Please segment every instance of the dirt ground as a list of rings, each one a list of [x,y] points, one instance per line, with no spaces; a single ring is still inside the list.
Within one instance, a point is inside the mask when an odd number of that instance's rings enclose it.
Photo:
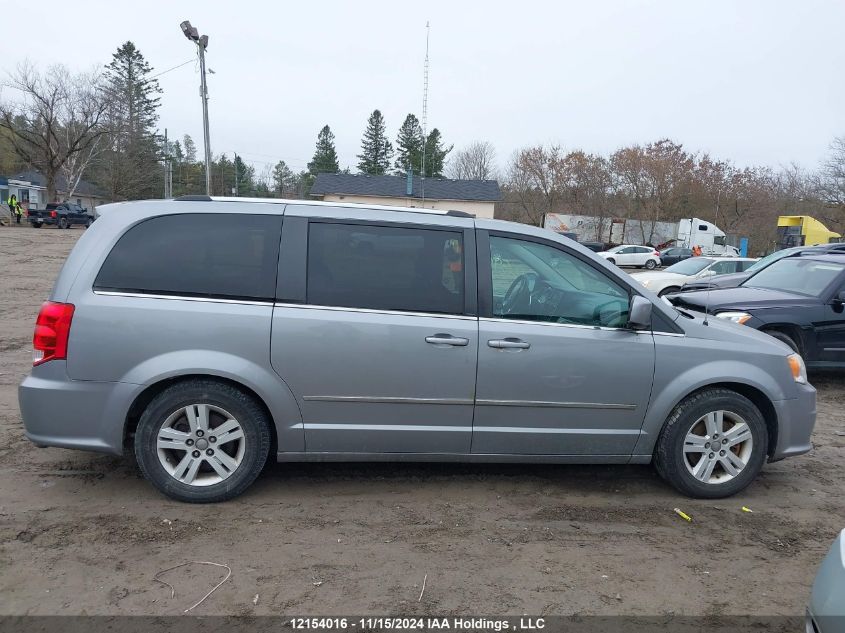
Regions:
[[[273,465],[242,498],[220,505],[183,505],[164,498],[141,478],[132,460],[59,449],[37,449],[24,438],[17,402],[17,386],[30,367],[32,323],[80,229],[0,228],[0,614],[178,614],[198,600],[226,575],[223,569],[193,564],[164,574],[177,593],[152,580],[158,571],[189,561],[211,561],[230,565],[233,577],[193,612],[199,614],[579,614],[802,615],[818,563],[845,522],[845,373],[810,376],[819,391],[819,416],[812,454],[766,466],[758,481],[737,498],[713,502],[686,500],[662,483],[650,467],[343,464]],[[694,518],[689,524],[672,513],[677,506]]]

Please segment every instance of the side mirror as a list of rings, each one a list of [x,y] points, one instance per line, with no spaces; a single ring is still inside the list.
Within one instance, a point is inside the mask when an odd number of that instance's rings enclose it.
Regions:
[[[838,293],[834,298],[834,303],[843,304],[845,304],[845,290],[843,290]]]
[[[642,330],[651,328],[652,303],[647,299],[638,295],[634,295],[630,301],[628,327],[634,330]]]

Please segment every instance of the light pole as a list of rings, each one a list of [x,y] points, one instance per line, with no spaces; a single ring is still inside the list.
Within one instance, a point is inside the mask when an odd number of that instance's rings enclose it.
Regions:
[[[207,48],[209,39],[207,35],[200,36],[197,29],[186,20],[180,24],[183,34],[197,46],[199,55],[201,78],[201,96],[203,107],[203,121],[205,164],[206,186],[206,194],[211,196],[211,157],[208,112],[208,96],[206,80],[205,52]]]

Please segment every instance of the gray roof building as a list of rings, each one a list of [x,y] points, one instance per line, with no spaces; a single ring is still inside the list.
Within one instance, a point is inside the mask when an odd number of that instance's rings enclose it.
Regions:
[[[332,174],[322,173],[317,175],[310,195],[317,197],[332,195],[418,199],[423,199],[423,185],[425,200],[440,200],[492,202],[501,201],[502,197],[497,180],[456,180],[441,178],[426,178],[423,182],[419,176],[413,177],[409,194],[407,177],[396,175]]]

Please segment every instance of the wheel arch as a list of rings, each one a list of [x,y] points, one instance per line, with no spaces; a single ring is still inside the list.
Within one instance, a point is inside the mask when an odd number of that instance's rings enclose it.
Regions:
[[[128,410],[124,421],[123,438],[123,448],[125,453],[131,449],[138,423],[143,412],[153,399],[167,388],[178,383],[196,379],[211,380],[237,388],[253,398],[262,408],[267,415],[271,422],[270,427],[271,442],[270,455],[274,456],[278,449],[278,441],[277,422],[270,408],[264,398],[248,385],[228,377],[209,373],[192,373],[172,376],[165,378],[146,386],[134,399]]]
[[[781,332],[794,340],[797,344],[802,355],[806,353],[807,345],[804,337],[803,328],[797,324],[784,322],[767,323],[760,327],[759,331],[766,333],[773,331]]]
[[[659,436],[672,412],[682,402],[692,396],[706,390],[720,388],[733,391],[747,398],[760,410],[767,428],[768,440],[767,454],[771,456],[776,449],[779,436],[779,419],[773,401],[778,399],[762,384],[755,384],[746,379],[739,379],[735,373],[720,380],[704,380],[690,384],[672,398],[656,395],[655,401],[646,415],[641,434],[633,452],[634,460],[642,461],[643,456],[652,456]],[[672,389],[671,384],[666,389]],[[680,375],[679,380],[684,378]]]

